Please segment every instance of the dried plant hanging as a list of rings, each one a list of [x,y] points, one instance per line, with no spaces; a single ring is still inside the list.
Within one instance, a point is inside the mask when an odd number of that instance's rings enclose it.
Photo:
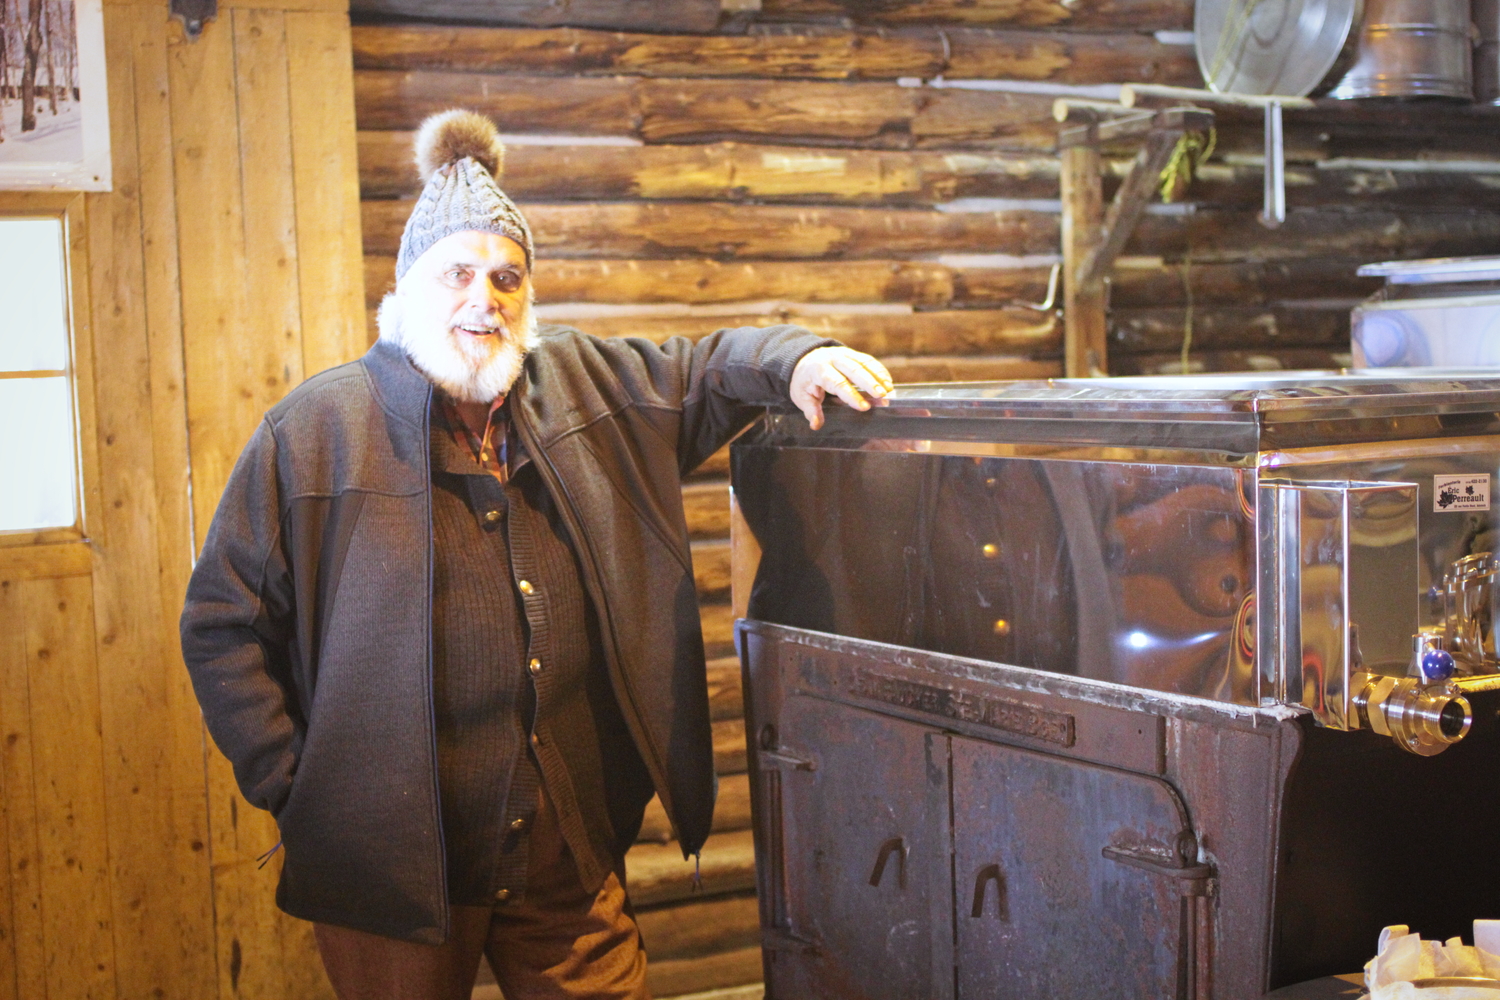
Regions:
[[[1198,168],[1213,154],[1217,139],[1217,130],[1211,128],[1205,133],[1192,131],[1184,133],[1177,143],[1168,162],[1161,172],[1159,189],[1163,203],[1170,203],[1180,198],[1196,175]]]

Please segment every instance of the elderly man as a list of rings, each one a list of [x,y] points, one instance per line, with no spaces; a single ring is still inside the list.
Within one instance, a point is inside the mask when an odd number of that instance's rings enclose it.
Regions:
[[[182,620],[183,651],[207,722],[249,802],[275,814],[286,851],[276,901],[287,912],[312,921],[331,982],[344,1000],[467,998],[484,954],[508,997],[644,997],[644,953],[624,889],[623,856],[655,791],[673,821],[686,856],[700,849],[710,828],[715,786],[702,642],[679,480],[752,420],[757,407],[790,399],[818,426],[825,392],[863,410],[889,392],[889,375],[877,361],[790,326],[719,331],[699,341],[601,340],[564,328],[538,330],[532,315],[533,238],[522,215],[496,184],[504,153],[491,122],[468,112],[450,112],[425,122],[416,146],[426,184],[403,233],[394,290],[380,308],[380,339],[362,359],[311,378],[265,416],[233,471],[193,575]]]

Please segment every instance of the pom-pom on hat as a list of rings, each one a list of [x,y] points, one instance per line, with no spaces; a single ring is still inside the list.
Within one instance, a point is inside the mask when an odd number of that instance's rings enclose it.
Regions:
[[[452,110],[429,116],[418,129],[414,145],[415,161],[426,184],[405,226],[396,263],[396,280],[434,243],[455,232],[474,231],[495,233],[512,239],[524,249],[528,269],[533,263],[532,234],[521,212],[496,184],[504,164],[504,148],[494,124],[487,118],[471,111]]]

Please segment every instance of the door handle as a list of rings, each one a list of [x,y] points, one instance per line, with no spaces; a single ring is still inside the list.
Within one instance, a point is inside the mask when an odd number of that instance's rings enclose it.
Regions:
[[[1209,896],[1214,894],[1214,869],[1208,864],[1198,864],[1179,866],[1170,865],[1157,855],[1138,850],[1111,846],[1102,848],[1102,855],[1110,860],[1184,883],[1182,890],[1184,896]]]
[[[762,769],[772,769],[780,767],[788,767],[798,770],[813,772],[817,770],[816,761],[799,757],[789,754],[762,749],[756,752]]]
[[[986,887],[992,881],[996,884],[997,894],[996,918],[1007,923],[1009,919],[1004,879],[999,864],[991,864],[981,868],[977,873],[975,879],[971,917],[976,918],[983,918]]]
[[[897,859],[897,884],[900,889],[906,889],[906,878],[905,863],[907,852],[903,839],[899,836],[888,839],[881,844],[875,865],[869,880],[869,885],[879,887],[888,860],[894,852]]]

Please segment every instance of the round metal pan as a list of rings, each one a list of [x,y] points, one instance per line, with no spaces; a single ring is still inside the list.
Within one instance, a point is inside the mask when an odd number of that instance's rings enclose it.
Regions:
[[[1196,6],[1194,30],[1198,63],[1209,88],[1218,92],[1257,95],[1306,96],[1334,85],[1355,55],[1350,36],[1362,17],[1363,0],[1199,0]]]

